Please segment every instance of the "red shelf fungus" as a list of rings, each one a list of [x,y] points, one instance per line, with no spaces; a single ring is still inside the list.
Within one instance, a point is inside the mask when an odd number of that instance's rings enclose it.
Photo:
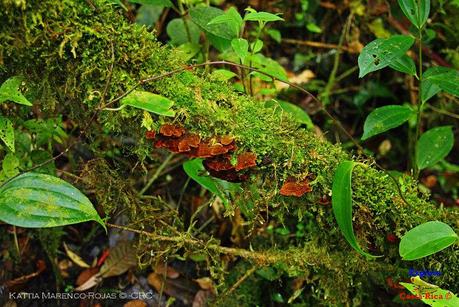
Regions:
[[[187,133],[183,127],[170,124],[165,124],[160,127],[158,135],[155,131],[148,131],[145,138],[154,140],[154,146],[157,148],[165,148],[176,153],[181,153],[194,158],[204,158],[203,164],[208,171],[212,176],[232,182],[241,182],[248,179],[248,174],[240,171],[256,166],[256,159],[257,157],[255,153],[247,152],[242,153],[238,156],[236,165],[231,165],[231,155],[237,148],[234,137],[226,135],[217,137],[207,140],[202,140],[198,134]]]
[[[280,194],[284,196],[291,196],[300,197],[304,195],[304,194],[312,191],[312,189],[309,184],[308,180],[305,179],[305,180],[298,182],[293,179],[289,178],[284,183],[282,187],[281,186]]]

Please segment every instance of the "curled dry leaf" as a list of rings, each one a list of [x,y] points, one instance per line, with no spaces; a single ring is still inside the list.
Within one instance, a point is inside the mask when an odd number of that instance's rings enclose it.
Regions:
[[[71,250],[70,249],[66,244],[65,241],[63,244],[65,251],[67,255],[74,263],[83,268],[89,268],[90,266],[77,254]]]
[[[305,180],[298,182],[293,179],[289,178],[288,180],[284,182],[283,186],[281,187],[280,194],[284,196],[291,196],[300,197],[304,195],[305,193],[313,191],[309,184],[308,180],[305,179]]]
[[[82,271],[79,275],[76,281],[76,285],[79,286],[80,286],[87,282],[88,280],[99,272],[99,269],[95,267],[91,268],[89,268]]]
[[[105,278],[120,275],[124,273],[129,269],[137,264],[137,259],[131,242],[124,241],[117,244],[114,248],[110,250],[110,254],[105,261],[100,270],[100,277]]]

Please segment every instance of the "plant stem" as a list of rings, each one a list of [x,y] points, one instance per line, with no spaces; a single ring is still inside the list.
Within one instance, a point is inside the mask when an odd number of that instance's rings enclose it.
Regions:
[[[142,189],[139,193],[139,196],[143,195],[150,187],[159,176],[164,168],[165,168],[170,161],[171,159],[174,155],[174,153],[171,153],[163,162],[158,168],[154,174],[144,187]]]
[[[422,58],[422,29],[423,28],[419,29],[418,40],[419,40],[418,51],[419,80],[418,93],[417,113],[416,122],[416,131],[414,141],[414,154],[412,158],[412,163],[414,176],[416,179],[419,175],[420,170],[419,169],[416,162],[416,157],[418,153],[417,150],[417,142],[419,138],[420,134],[421,121],[422,113],[422,81],[423,77]]]
[[[182,0],[178,0],[177,2],[179,11],[182,19],[183,21],[187,36],[188,40],[190,43],[192,42],[190,30],[188,26],[188,24],[185,17],[186,16],[186,12],[183,5]]]

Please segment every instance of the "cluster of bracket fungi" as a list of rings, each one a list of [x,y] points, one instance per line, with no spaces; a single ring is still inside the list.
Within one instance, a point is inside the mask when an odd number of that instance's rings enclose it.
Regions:
[[[241,182],[246,181],[249,177],[249,169],[253,168],[257,166],[257,155],[252,152],[245,152],[239,153],[235,159],[235,164],[232,163],[232,158],[234,153],[237,149],[234,138],[230,136],[220,136],[204,140],[197,134],[189,133],[181,126],[170,124],[165,124],[160,127],[158,134],[156,131],[148,131],[145,138],[153,140],[155,148],[165,148],[172,152],[183,154],[191,158],[203,158],[203,164],[205,168],[211,176],[231,182]],[[292,196],[299,197],[312,190],[307,180],[297,181],[292,178],[288,178],[284,183],[279,193],[284,196]]]

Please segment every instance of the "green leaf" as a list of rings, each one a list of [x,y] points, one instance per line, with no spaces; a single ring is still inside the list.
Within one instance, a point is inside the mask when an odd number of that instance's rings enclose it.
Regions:
[[[88,198],[72,185],[59,178],[44,174],[28,172],[13,179],[0,188],[0,220],[10,224],[22,227],[38,228],[47,227],[54,227],[84,222],[92,220],[97,222],[105,228],[105,224],[99,216]]]
[[[134,3],[146,5],[151,5],[167,7],[173,7],[173,3],[169,0],[129,0],[130,3]]]
[[[191,38],[191,43],[195,44],[199,43],[200,34],[200,30],[194,23],[187,20],[186,22],[190,36],[188,38],[188,33],[184,22],[182,18],[177,18],[170,21],[167,26],[166,31],[171,40],[171,44],[176,45],[181,45],[187,43],[189,43]]]
[[[395,35],[386,39],[379,38],[373,41],[364,47],[358,58],[359,74],[360,79],[369,73],[386,67],[393,63],[398,58],[405,54],[413,44],[415,40],[413,37],[402,35]]]
[[[14,129],[12,123],[9,119],[4,117],[0,116],[0,138],[5,144],[12,152],[15,152],[15,145],[14,140],[15,142]]]
[[[218,69],[214,71],[213,71],[211,75],[218,79],[223,81],[227,81],[235,77],[237,77],[237,74],[231,71],[224,69]]]
[[[272,39],[278,43],[281,43],[281,32],[279,30],[273,29],[269,29],[268,28],[267,33]]]
[[[4,102],[5,101],[11,101],[20,104],[28,106],[32,106],[32,102],[31,104],[22,94],[19,90],[19,86],[20,87],[22,82],[22,78],[17,76],[15,76],[6,80],[0,87],[0,103]]]
[[[290,114],[298,123],[303,124],[309,129],[313,128],[313,124],[310,117],[309,116],[303,109],[296,105],[288,102],[287,101],[277,100],[269,100],[271,101],[267,101],[266,106],[268,107],[272,107],[277,105],[284,111]]]
[[[364,125],[364,131],[363,135],[361,139],[365,140],[373,136],[381,133],[401,125],[405,122],[413,115],[413,111],[410,107],[397,105],[390,105],[377,108],[370,113],[366,119]]]
[[[400,282],[400,284],[410,291],[414,296],[418,297],[426,304],[430,306],[437,307],[455,307],[459,306],[459,298],[455,294],[448,290],[445,290],[434,285],[428,284],[419,278],[412,281],[415,282],[411,283]],[[403,301],[403,293],[401,293],[401,298]],[[416,282],[416,280],[420,281],[422,282]],[[434,286],[434,288],[431,287]]]
[[[207,172],[204,167],[202,163],[202,159],[195,159],[186,161],[183,165],[183,168],[186,174],[204,188],[208,190],[217,196],[226,204],[229,202],[223,192],[219,189],[218,183],[215,179],[209,176],[203,175]]]
[[[279,80],[288,81],[287,74],[283,66],[276,61],[270,58],[264,56],[259,53],[249,57],[253,66],[263,72],[274,77],[278,78]],[[265,81],[272,81],[272,78],[254,71],[249,74],[256,76]]]
[[[400,57],[393,60],[393,62],[388,66],[391,68],[398,71],[412,75],[416,75],[416,67],[414,62],[412,58],[405,54]]]
[[[136,108],[145,110],[156,114],[165,116],[174,117],[176,112],[170,109],[174,104],[174,102],[162,96],[148,92],[144,91],[134,91],[121,100],[122,104],[131,106]]]
[[[234,7],[231,7],[228,11],[221,15],[219,15],[214,18],[209,22],[206,24],[209,26],[223,24],[228,24],[232,26],[234,31],[238,34],[236,35],[239,36],[240,30],[243,24],[243,20],[239,13],[238,12]]]
[[[257,53],[262,50],[263,46],[263,41],[258,39],[255,42],[251,43],[251,49],[253,53]]]
[[[313,23],[308,23],[306,26],[307,30],[314,33],[321,33],[322,31],[322,29],[317,25]]]
[[[244,60],[249,54],[248,48],[249,48],[248,42],[246,39],[240,38],[236,38],[231,41],[231,45],[233,49],[239,58],[244,62]]]
[[[235,27],[230,24],[226,23],[213,24],[209,24],[215,17],[226,14],[223,10],[213,7],[199,7],[190,9],[189,13],[191,18],[193,22],[203,29],[207,33],[209,33],[213,35],[230,41],[234,38],[238,37],[238,31],[236,31]]]
[[[151,5],[142,5],[137,11],[136,18],[135,20],[137,24],[149,26],[154,26],[161,16],[162,12],[164,11],[164,7],[163,6]]]
[[[442,250],[455,243],[458,238],[458,236],[450,226],[440,221],[431,221],[420,225],[408,231],[402,238],[399,245],[399,253],[403,260],[416,260],[433,254]]]
[[[453,292],[439,288],[431,289],[423,289],[424,293],[419,294],[419,286],[410,283],[400,282],[400,284],[410,291],[416,299],[419,299],[426,304],[433,307],[455,307],[459,306],[459,299]],[[406,295],[402,292],[400,295],[401,299],[408,299]],[[431,293],[433,289],[434,293]]]
[[[244,20],[247,21],[252,21],[267,22],[284,21],[284,19],[277,15],[266,12],[249,12],[244,16]]]
[[[423,27],[428,18],[430,11],[430,0],[397,0],[402,10],[405,15],[411,22],[415,26],[419,29]],[[418,2],[420,2],[420,6],[418,6]]]
[[[422,81],[421,96],[423,102],[425,102],[433,96],[442,90],[455,96],[459,97],[459,71],[446,67],[438,66],[427,69],[423,75]]]
[[[437,127],[429,130],[423,134],[422,134],[417,143],[416,154],[416,162],[420,170],[432,166],[447,156],[453,147],[454,142],[454,138],[453,131],[451,126],[444,126],[440,127]]]
[[[332,189],[332,206],[334,215],[340,229],[348,243],[360,254],[370,258],[381,257],[369,254],[363,251],[359,245],[353,231],[352,220],[352,189],[351,185],[352,175],[352,170],[357,163],[350,161],[344,161],[339,164],[334,175]]]

